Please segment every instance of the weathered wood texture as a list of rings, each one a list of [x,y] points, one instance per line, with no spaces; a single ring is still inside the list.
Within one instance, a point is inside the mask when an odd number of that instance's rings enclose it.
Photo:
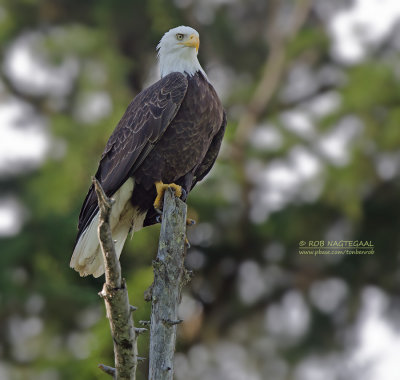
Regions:
[[[186,272],[184,266],[186,231],[186,215],[187,209],[186,204],[176,197],[170,188],[165,193],[158,253],[156,259],[153,263],[154,271],[154,281],[152,289],[152,304],[150,334],[149,373],[149,380],[173,380],[173,364],[175,348],[177,324],[182,322],[178,320],[178,308],[181,298],[181,290],[186,278]]]
[[[115,369],[100,364],[101,369],[118,380],[134,380],[135,378],[137,363],[137,335],[134,328],[133,320],[131,314],[133,309],[129,303],[128,294],[125,281],[121,276],[121,267],[115,251],[114,243],[112,239],[111,230],[109,222],[113,201],[106,196],[98,181],[93,177],[93,182],[97,195],[100,212],[99,235],[100,244],[102,249],[105,266],[105,282],[102,290],[99,294],[105,301],[107,316],[109,320],[114,345]]]

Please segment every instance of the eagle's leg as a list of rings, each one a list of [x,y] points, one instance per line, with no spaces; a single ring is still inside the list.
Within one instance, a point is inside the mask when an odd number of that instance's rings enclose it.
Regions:
[[[182,196],[183,192],[183,191],[182,187],[174,183],[169,184],[165,184],[161,181],[155,183],[157,194],[153,205],[156,210],[161,210],[163,205],[164,194],[166,190],[166,189],[171,188],[175,191],[175,196],[180,198]]]

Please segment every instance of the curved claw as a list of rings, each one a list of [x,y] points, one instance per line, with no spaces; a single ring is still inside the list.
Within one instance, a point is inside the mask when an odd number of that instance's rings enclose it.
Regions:
[[[188,239],[187,238],[186,236],[185,240],[185,244],[187,249],[188,249],[192,246],[191,245]]]
[[[186,225],[188,226],[192,226],[196,224],[196,221],[194,219],[188,218],[186,220]]]
[[[180,198],[182,201],[186,201],[188,194],[188,193],[182,186],[181,190],[181,194],[182,193],[180,197]]]

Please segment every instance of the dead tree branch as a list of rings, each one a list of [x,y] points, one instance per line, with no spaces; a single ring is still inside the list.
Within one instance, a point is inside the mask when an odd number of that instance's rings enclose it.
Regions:
[[[173,380],[173,363],[175,348],[177,324],[181,322],[178,318],[178,308],[181,298],[181,290],[187,277],[184,266],[186,231],[186,215],[187,209],[186,204],[176,197],[169,188],[165,193],[164,199],[163,214],[157,258],[153,263],[154,273],[154,281],[151,292],[152,306],[150,331],[149,380]]]
[[[291,18],[291,26],[290,30],[283,32],[279,30],[277,12],[279,8],[279,0],[275,4],[275,11],[271,14],[268,30],[268,37],[269,55],[263,67],[262,75],[248,104],[245,111],[240,118],[235,138],[235,143],[242,149],[247,142],[250,135],[261,114],[267,107],[272,97],[276,92],[287,67],[286,57],[288,44],[296,35],[303,25],[306,20],[311,8],[312,0],[297,0],[293,6]]]
[[[244,166],[246,150],[250,136],[269,104],[271,100],[278,90],[289,64],[287,57],[287,53],[290,43],[306,21],[312,6],[314,0],[297,0],[293,2],[290,20],[290,29],[282,29],[279,25],[279,19],[278,14],[282,2],[278,0],[271,0],[271,13],[266,23],[268,36],[267,41],[269,54],[263,66],[262,73],[254,92],[240,117],[233,142],[231,155],[236,162],[239,175],[243,182],[242,203],[244,212],[242,216],[243,224],[246,225],[248,218],[248,212],[251,208],[249,197],[252,187],[252,185],[247,178]]]
[[[93,184],[97,194],[100,213],[100,220],[98,229],[100,244],[102,249],[105,268],[105,282],[102,291],[98,294],[104,299],[114,344],[115,369],[104,365],[99,366],[102,370],[113,377],[118,380],[134,380],[137,366],[137,335],[143,331],[137,332],[135,330],[131,313],[135,308],[130,307],[125,280],[121,276],[121,269],[119,261],[116,254],[109,221],[113,203],[113,200],[107,197],[97,179],[93,178]]]

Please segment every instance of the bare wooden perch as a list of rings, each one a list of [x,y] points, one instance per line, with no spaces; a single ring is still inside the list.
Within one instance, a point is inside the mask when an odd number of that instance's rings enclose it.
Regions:
[[[175,348],[177,324],[181,322],[178,318],[178,308],[181,298],[181,290],[187,278],[187,273],[184,267],[186,232],[186,216],[187,208],[185,203],[175,197],[172,190],[168,189],[165,193],[164,199],[163,214],[157,258],[153,263],[154,271],[154,281],[152,289],[152,306],[150,331],[149,380],[173,380],[173,364]]]
[[[184,267],[186,232],[186,204],[176,197],[171,189],[165,191],[163,213],[158,254],[153,263],[154,271],[154,281],[151,293],[152,306],[150,330],[150,355],[149,380],[173,380],[173,363],[175,348],[177,324],[181,322],[178,318],[178,308],[181,298],[181,289],[189,277]],[[93,178],[100,211],[99,238],[105,265],[105,275],[106,281],[99,295],[105,300],[106,308],[114,344],[115,368],[102,364],[98,366],[106,373],[118,380],[135,380],[137,363],[139,359],[137,355],[137,336],[147,329],[141,328],[135,328],[131,314],[136,308],[130,306],[125,281],[121,276],[121,267],[116,255],[109,222],[113,201],[106,196],[98,181]]]
[[[104,260],[105,268],[105,281],[102,291],[98,294],[104,299],[114,344],[115,368],[109,367],[102,364],[98,366],[105,372],[118,380],[134,380],[135,378],[138,357],[137,356],[137,335],[142,331],[136,331],[131,314],[136,309],[130,305],[125,281],[121,276],[121,267],[115,251],[114,243],[112,239],[111,230],[109,222],[113,201],[107,197],[96,178],[92,179],[97,194],[100,213],[100,219],[98,232]]]

